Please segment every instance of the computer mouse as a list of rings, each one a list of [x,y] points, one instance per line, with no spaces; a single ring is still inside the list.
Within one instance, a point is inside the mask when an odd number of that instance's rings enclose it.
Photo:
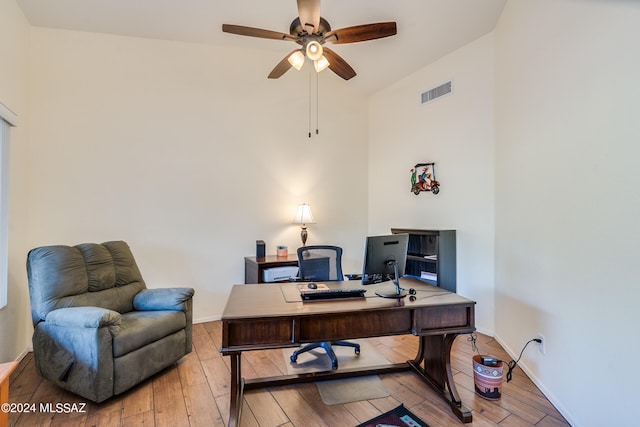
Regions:
[[[311,282],[309,283],[308,283],[307,287],[310,289],[317,289],[317,287],[318,287],[316,283]]]

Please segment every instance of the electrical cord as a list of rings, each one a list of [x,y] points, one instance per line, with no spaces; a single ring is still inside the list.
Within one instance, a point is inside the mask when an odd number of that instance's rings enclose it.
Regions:
[[[510,382],[512,378],[512,373],[515,368],[520,360],[525,350],[530,343],[533,342],[541,343],[542,342],[539,338],[535,338],[528,341],[523,347],[521,351],[517,360],[512,360],[508,362],[503,360],[497,359],[497,361],[505,363],[508,367],[508,371],[506,376],[507,382]],[[471,344],[472,350],[480,354],[479,350],[477,346],[477,337],[476,333],[472,333],[467,339]]]
[[[476,343],[477,341],[477,334],[474,332],[470,334],[470,335],[467,339],[471,344],[472,348],[472,352],[473,351],[477,353],[480,354],[479,350]]]
[[[510,382],[512,378],[512,373],[513,369],[517,366],[517,364],[520,360],[526,348],[531,342],[535,342],[539,343],[543,342],[538,338],[536,338],[529,340],[523,347],[517,360],[514,361],[513,359],[506,364],[509,368],[506,378],[507,378],[507,382]]]

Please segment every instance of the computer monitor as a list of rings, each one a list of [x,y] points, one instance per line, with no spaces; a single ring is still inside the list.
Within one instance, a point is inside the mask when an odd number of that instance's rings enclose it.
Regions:
[[[376,292],[376,294],[382,297],[393,298],[400,298],[408,295],[399,285],[399,276],[403,275],[405,271],[409,234],[392,234],[390,235],[370,236],[366,237],[363,264],[362,283],[367,284],[378,283],[390,280],[393,280],[396,287],[395,292]]]

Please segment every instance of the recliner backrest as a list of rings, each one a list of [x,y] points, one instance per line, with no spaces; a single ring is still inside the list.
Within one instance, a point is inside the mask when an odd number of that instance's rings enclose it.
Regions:
[[[27,259],[27,268],[31,305],[32,318],[34,325],[43,320],[50,311],[60,308],[82,306],[94,306],[125,313],[133,310],[133,297],[146,287],[129,246],[124,241],[114,241],[100,244],[88,243],[72,246],[45,246],[33,249],[29,253]]]

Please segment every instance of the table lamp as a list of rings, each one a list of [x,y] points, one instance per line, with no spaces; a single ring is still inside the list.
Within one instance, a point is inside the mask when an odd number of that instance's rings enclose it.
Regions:
[[[292,223],[301,225],[301,238],[303,246],[305,246],[308,235],[307,228],[307,224],[314,224],[315,222],[312,215],[311,210],[309,205],[305,203],[298,205],[296,213],[293,219]]]

